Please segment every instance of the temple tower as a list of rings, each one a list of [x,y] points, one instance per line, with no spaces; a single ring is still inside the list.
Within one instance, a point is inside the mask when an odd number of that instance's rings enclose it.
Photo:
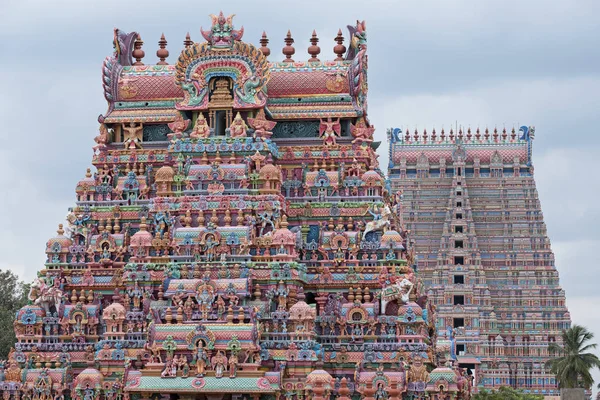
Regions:
[[[460,365],[471,369],[475,375],[477,387],[491,389],[507,385],[534,393],[557,395],[555,380],[543,364],[548,358],[547,347],[550,342],[560,340],[560,332],[570,326],[570,316],[566,308],[564,291],[560,287],[535,185],[531,158],[534,128],[522,126],[518,133],[478,131],[472,136],[471,131],[437,135],[425,133],[403,134],[400,129],[389,130],[390,150],[389,174],[393,188],[403,192],[404,219],[414,241],[417,258],[417,268],[438,311],[438,338],[452,340],[456,347],[456,360]]]

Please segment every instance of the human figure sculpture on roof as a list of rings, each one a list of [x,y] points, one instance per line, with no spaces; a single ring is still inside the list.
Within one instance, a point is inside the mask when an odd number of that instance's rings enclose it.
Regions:
[[[222,351],[218,351],[217,355],[214,356],[211,361],[212,367],[215,373],[215,377],[218,378],[222,378],[224,373],[227,371],[227,358],[223,353]]]
[[[328,146],[336,145],[336,137],[341,136],[341,127],[339,118],[334,122],[331,117],[327,117],[327,121],[323,121],[323,119],[320,119],[319,133],[322,138],[325,145]]]
[[[45,282],[43,278],[36,278],[32,284],[31,284],[28,296],[29,300],[33,301],[33,304],[41,306],[49,313],[50,311],[50,306],[54,306],[57,311],[62,302],[63,293],[58,287],[48,286]]]
[[[391,224],[390,218],[391,216],[391,211],[387,205],[382,206],[378,206],[379,205],[375,204],[366,211],[373,216],[373,220],[368,222],[367,222],[365,230],[363,234],[363,238],[366,238],[366,235],[371,232],[381,230],[385,233]]]
[[[167,134],[168,139],[179,139],[183,137],[183,133],[188,127],[191,121],[188,119],[184,119],[181,113],[178,113],[175,118],[173,122],[167,124],[172,133]]]
[[[371,126],[367,126],[367,124],[364,118],[358,118],[356,125],[351,124],[350,130],[352,135],[354,138],[351,144],[358,144],[369,143],[373,142],[373,135],[375,128]]]
[[[108,143],[109,137],[109,133],[107,127],[103,124],[101,124],[99,128],[100,134],[93,139],[96,143],[96,145],[92,147],[95,154],[98,149],[101,152],[105,150],[106,146]]]
[[[194,139],[205,138],[210,137],[210,128],[207,121],[204,116],[202,112],[200,112],[197,118],[192,131],[190,134],[190,138]]]
[[[143,125],[141,122],[139,126],[136,126],[134,121],[131,121],[128,126],[123,123],[124,139],[123,143],[125,148],[131,149],[142,148],[141,143],[143,139]]]
[[[242,115],[238,112],[236,116],[232,122],[230,128],[230,135],[232,138],[239,137],[246,137],[246,132],[248,127],[245,122],[241,116]]]
[[[208,356],[203,346],[203,343],[200,339],[197,344],[196,352],[195,356],[197,373],[196,376],[199,377],[203,377],[205,373],[206,366],[208,362]]]

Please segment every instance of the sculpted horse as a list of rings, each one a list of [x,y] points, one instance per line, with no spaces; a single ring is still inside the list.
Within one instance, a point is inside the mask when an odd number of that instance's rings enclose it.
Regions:
[[[374,220],[367,222],[365,230],[363,234],[364,239],[368,233],[375,231],[383,230],[385,232],[391,225],[390,216],[391,218],[391,209],[386,205],[378,210],[377,206],[373,206],[374,212],[369,209],[368,211],[374,218]]]
[[[30,291],[27,298],[32,301],[34,305],[37,305],[43,308],[48,314],[50,311],[50,306],[54,306],[57,313],[62,301],[63,293],[59,288],[46,285],[43,279],[36,278],[30,287]]]

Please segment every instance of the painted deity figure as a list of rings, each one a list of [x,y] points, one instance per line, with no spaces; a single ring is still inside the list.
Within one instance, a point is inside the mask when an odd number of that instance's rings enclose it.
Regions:
[[[217,311],[217,318],[218,320],[222,320],[223,316],[225,313],[226,309],[226,305],[225,301],[219,293],[217,300],[216,299]]]
[[[196,361],[196,368],[197,372],[196,376],[199,377],[203,377],[205,373],[206,367],[206,365],[208,361],[208,356],[203,346],[202,341],[199,341],[197,345],[196,353],[195,357]]]
[[[273,135],[272,130],[277,123],[272,121],[267,120],[265,114],[264,109],[261,108],[258,112],[255,118],[247,118],[250,125],[254,130],[254,136],[266,139],[270,138]]]
[[[227,369],[227,358],[220,350],[212,359],[211,361],[212,367],[215,373],[215,377],[218,378],[222,378]]]
[[[235,378],[236,376],[238,366],[238,362],[239,362],[237,354],[233,351],[229,358],[228,362],[229,366],[229,377],[231,378]]]
[[[94,140],[96,144],[93,148],[94,153],[99,150],[101,152],[105,149],[109,139],[109,134],[108,130],[104,124],[101,124],[99,129],[100,133],[99,135],[94,138]]]
[[[391,214],[391,211],[387,205],[380,207],[373,203],[373,206],[366,211],[373,216],[373,220],[368,222],[366,225],[366,228],[363,234],[363,238],[365,238],[367,234],[374,231],[383,230],[383,233],[387,231],[391,224],[390,218]]]
[[[48,314],[51,305],[53,306],[58,310],[62,302],[63,293],[59,287],[47,285],[43,278],[38,278],[31,284],[28,298],[35,304],[43,307]]]
[[[195,124],[191,133],[190,134],[190,138],[195,139],[202,138],[206,138],[210,136],[210,128],[207,121],[204,116],[202,112],[200,112],[196,120]]]
[[[190,123],[190,120],[185,120],[182,115],[178,113],[173,122],[167,124],[169,128],[172,132],[166,135],[170,139],[179,139],[183,137],[183,133],[188,127]]]
[[[401,294],[400,300],[405,304],[409,302],[410,296],[412,292],[414,285],[409,279],[405,278],[395,284],[398,288]]]
[[[321,136],[325,145],[328,146],[336,145],[336,137],[339,137],[341,134],[341,127],[339,118],[334,122],[331,117],[328,117],[326,122],[320,119],[319,133]]]
[[[272,212],[268,210],[258,214],[260,221],[260,227],[259,236],[263,236],[262,235],[275,230],[275,227],[273,221],[274,217]],[[265,230],[268,226],[271,228],[269,231],[265,231]]]
[[[248,128],[247,124],[245,122],[241,116],[242,115],[238,112],[236,116],[232,122],[230,128],[230,136],[234,138],[237,137],[246,137],[246,132]]]
[[[350,129],[351,133],[354,138],[351,144],[358,144],[369,143],[373,142],[373,135],[375,128],[371,126],[371,127],[367,126],[366,120],[362,117],[357,120],[356,126],[352,124]]]
[[[384,387],[383,382],[379,381],[377,385],[377,390],[374,397],[375,399],[376,400],[387,400],[389,397],[387,392]]]
[[[125,148],[131,149],[142,148],[141,143],[143,139],[143,125],[141,122],[139,126],[136,126],[134,121],[130,121],[129,127],[123,123],[124,139],[123,143]]]

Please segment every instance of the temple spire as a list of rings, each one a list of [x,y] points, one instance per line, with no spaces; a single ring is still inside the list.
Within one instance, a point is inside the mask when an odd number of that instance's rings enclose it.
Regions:
[[[311,58],[307,61],[312,62],[316,62],[320,61],[318,57],[316,56],[318,56],[320,52],[320,48],[317,44],[319,40],[318,38],[315,30],[313,30],[311,39],[310,40],[311,46],[309,46],[308,51],[308,52],[311,56]]]
[[[335,61],[342,61],[344,60],[343,55],[345,54],[346,50],[346,46],[343,45],[344,39],[341,29],[339,29],[337,35],[334,39],[336,43],[333,50],[336,55]]]
[[[142,60],[146,53],[142,50],[143,42],[141,37],[138,33],[137,37],[134,42],[134,51],[132,52],[132,56],[134,57],[136,61],[133,65],[138,66],[143,66],[144,64]]]
[[[269,42],[269,39],[268,39],[265,31],[263,31],[262,36],[260,40],[261,47],[260,49],[263,54],[267,57],[269,56],[271,52],[269,48],[267,47]]]
[[[168,65],[168,63],[164,60],[169,56],[169,52],[166,48],[167,44],[167,40],[165,38],[164,33],[162,33],[161,37],[158,43],[159,47],[157,51],[157,56],[160,61],[156,64],[159,65]]]
[[[292,58],[293,54],[294,56],[295,51],[294,47],[291,45],[294,43],[294,39],[292,37],[291,32],[289,29],[284,40],[285,44],[286,44],[283,49],[282,52],[286,57],[282,62],[291,63],[295,61]]]

